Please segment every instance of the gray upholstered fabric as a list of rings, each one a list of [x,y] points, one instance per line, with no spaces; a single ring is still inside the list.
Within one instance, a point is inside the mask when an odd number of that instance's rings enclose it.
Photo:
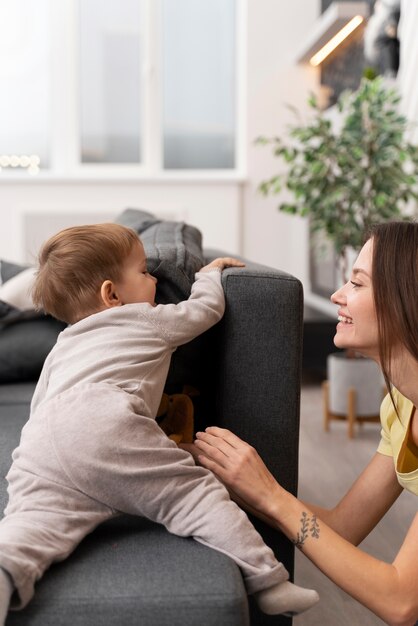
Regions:
[[[6,282],[13,277],[29,267],[28,265],[21,264],[15,263],[0,259],[0,283]]]
[[[55,343],[58,335],[66,325],[43,313],[32,310],[26,310],[22,311],[0,300],[0,383],[10,383],[24,381],[36,381],[41,371],[45,358]],[[27,266],[0,260],[0,273],[1,283],[5,283],[28,267]]]
[[[19,309],[12,305],[0,299],[0,330],[2,330],[9,325],[16,322],[31,319],[35,319],[43,317],[43,315],[41,312],[37,312],[33,310],[23,310]]]
[[[162,528],[143,520],[123,517],[102,526],[88,537],[67,561],[53,566],[38,586],[38,593],[27,609],[8,618],[7,626],[77,626],[86,625],[197,626],[247,626],[250,617],[252,626],[289,626],[291,618],[263,616],[249,599],[250,612],[239,571],[231,560],[191,540],[173,537]],[[226,297],[226,312],[222,321],[199,339],[174,354],[180,359],[172,384],[191,383],[201,392],[195,400],[197,429],[216,424],[229,428],[255,446],[273,473],[284,486],[295,492],[297,487],[300,376],[302,324],[302,290],[300,282],[289,275],[248,262],[245,269],[228,269],[222,274]],[[27,416],[30,388],[26,385],[0,386],[0,477],[4,476],[9,464],[11,450],[17,445],[20,429]],[[294,546],[278,533],[255,521],[260,532],[289,571],[293,571]],[[6,502],[4,478],[1,485],[0,506]],[[205,261],[226,253],[214,250]]]
[[[23,405],[27,414],[29,410],[29,404],[31,400],[36,382],[22,382],[18,384],[2,384],[0,387],[0,407],[3,405],[9,406],[18,405]]]
[[[55,343],[58,335],[65,326],[65,324],[49,316],[43,316],[26,319],[0,327],[0,383],[6,383],[24,381],[37,379],[41,371],[45,358]]]
[[[189,296],[195,273],[203,266],[204,262],[201,233],[197,228],[179,221],[160,220],[150,213],[135,209],[126,209],[115,221],[136,231],[142,240],[147,258],[148,271],[158,279],[156,299],[157,303],[178,302],[185,299]]]
[[[216,424],[231,430],[254,446],[265,461],[272,473],[286,489],[296,494],[298,474],[300,386],[303,313],[303,292],[301,282],[286,273],[246,261],[246,268],[242,270],[228,269],[222,274],[227,306],[212,352],[217,352],[211,387],[217,390],[212,414]],[[289,571],[293,571],[293,550],[286,538],[255,518],[251,520]],[[252,605],[252,622],[258,625],[281,623],[259,613]],[[208,261],[218,255],[218,251],[208,252]]]
[[[221,362],[216,385],[218,392],[218,420],[225,427],[232,428],[245,439],[251,439],[254,445],[274,464],[269,467],[280,477],[282,485],[295,491],[297,483],[297,447],[283,449],[283,442],[277,437],[283,428],[291,442],[297,442],[299,429],[299,388],[295,389],[295,382],[300,376],[300,363],[302,319],[302,296],[300,283],[292,277],[278,272],[260,275],[258,270],[253,271],[250,265],[241,273],[226,271],[222,277],[228,305],[221,330],[220,343],[222,347]],[[279,454],[282,449],[286,454]]]
[[[33,626],[93,626],[106,625],[131,626],[137,624],[141,626],[239,626],[248,624],[248,611],[242,579],[237,568],[228,558],[189,539],[182,539],[169,534],[162,528],[144,519],[122,517],[100,527],[81,544],[70,559],[51,568],[37,586],[36,597],[23,613],[10,613],[6,626],[18,626],[29,623]]]
[[[34,388],[34,384],[27,384],[23,383],[14,385],[0,385],[0,518],[6,505],[7,499],[5,476],[11,464],[11,455],[14,448],[18,445],[20,437],[20,431],[27,420],[29,415],[29,404]]]

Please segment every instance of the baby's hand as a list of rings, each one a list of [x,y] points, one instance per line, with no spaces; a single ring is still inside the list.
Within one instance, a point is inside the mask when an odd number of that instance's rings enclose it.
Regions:
[[[245,267],[245,264],[241,261],[237,259],[230,257],[224,257],[220,258],[217,258],[207,265],[201,268],[200,272],[205,272],[210,271],[214,269],[218,269],[222,271],[228,267]]]

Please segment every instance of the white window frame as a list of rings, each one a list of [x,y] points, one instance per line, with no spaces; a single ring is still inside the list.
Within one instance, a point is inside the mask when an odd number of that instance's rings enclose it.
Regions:
[[[236,165],[234,169],[200,170],[163,170],[163,149],[161,85],[160,31],[161,19],[161,3],[156,0],[144,0],[144,10],[146,21],[143,56],[144,60],[142,71],[145,87],[142,127],[144,133],[143,137],[142,164],[85,164],[80,161],[79,78],[79,59],[78,0],[50,0],[51,30],[51,83],[52,87],[51,140],[51,166],[49,171],[40,171],[39,177],[87,179],[158,180],[244,180],[246,170],[246,109],[246,70],[247,0],[236,0],[236,72],[237,82],[236,105],[236,141],[235,145]]]

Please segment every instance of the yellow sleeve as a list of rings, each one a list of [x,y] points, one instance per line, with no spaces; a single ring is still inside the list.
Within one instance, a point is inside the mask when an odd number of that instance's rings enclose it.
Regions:
[[[380,410],[381,430],[381,439],[377,451],[382,454],[389,456],[393,456],[393,452],[392,447],[390,433],[390,427],[392,423],[394,410],[391,399],[388,393],[383,400],[381,406]]]

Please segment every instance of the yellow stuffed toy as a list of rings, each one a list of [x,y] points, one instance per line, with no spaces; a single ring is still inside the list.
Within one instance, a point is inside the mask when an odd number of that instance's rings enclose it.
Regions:
[[[193,443],[194,433],[194,408],[191,396],[198,395],[195,389],[185,386],[182,393],[169,395],[164,393],[162,397],[156,419],[159,425],[166,435],[177,444],[182,443]]]

